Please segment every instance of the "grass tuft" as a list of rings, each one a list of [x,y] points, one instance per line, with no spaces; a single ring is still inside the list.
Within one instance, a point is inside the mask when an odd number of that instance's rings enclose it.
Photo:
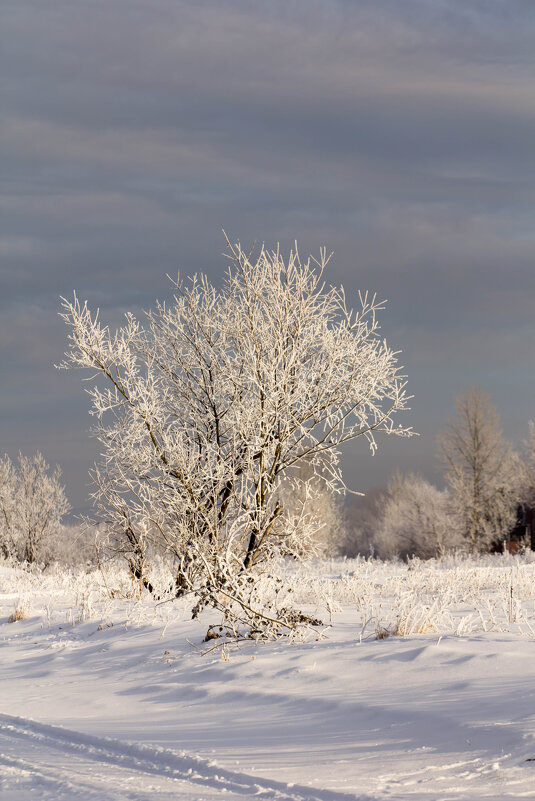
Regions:
[[[13,623],[18,621],[23,620],[28,618],[30,613],[30,603],[26,600],[19,600],[19,601],[15,609],[8,619],[8,623]]]

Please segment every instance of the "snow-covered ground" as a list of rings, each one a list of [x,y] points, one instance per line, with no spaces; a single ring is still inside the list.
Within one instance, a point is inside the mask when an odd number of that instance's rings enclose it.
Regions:
[[[528,559],[497,557],[476,561],[451,560],[405,565],[357,561],[320,563],[293,577],[296,599],[321,616],[328,626],[322,639],[217,647],[202,641],[211,617],[191,622],[184,602],[158,604],[146,597],[138,599],[124,576],[95,574],[73,578],[60,574],[31,576],[14,567],[0,567],[0,795],[3,801],[35,799],[96,799],[102,801],[183,799],[197,801],[219,798],[340,801],[344,799],[488,799],[535,798],[535,564]],[[27,618],[8,623],[8,618],[18,605],[26,606]]]

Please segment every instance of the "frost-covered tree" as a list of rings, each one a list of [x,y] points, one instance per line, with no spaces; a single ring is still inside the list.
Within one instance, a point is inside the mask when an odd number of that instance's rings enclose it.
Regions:
[[[1,544],[4,555],[11,556],[30,563],[45,560],[50,556],[54,538],[57,536],[61,523],[61,518],[70,508],[60,481],[61,472],[58,466],[50,473],[50,467],[39,452],[30,458],[19,454],[18,469],[13,466],[7,454],[0,463]]]
[[[446,469],[446,478],[450,492],[451,510],[470,550],[476,552],[487,550],[492,542],[504,538],[514,522],[519,492],[519,469],[518,460],[510,446],[503,438],[498,414],[488,395],[477,387],[472,387],[456,398],[457,417],[451,421],[439,437],[440,450]]]
[[[15,555],[16,547],[15,510],[16,486],[16,476],[11,461],[6,454],[0,461],[0,553],[5,559]]]
[[[429,558],[442,556],[449,550],[459,547],[462,543],[449,512],[449,499],[446,491],[441,491],[418,475],[410,473],[405,476],[398,474],[393,477],[383,498],[376,531],[375,546],[380,556],[385,558],[418,556],[422,558]]]
[[[230,266],[220,290],[203,275],[176,284],[172,303],[158,303],[142,323],[128,313],[124,325],[113,333],[76,298],[63,301],[63,317],[69,326],[71,347],[62,366],[89,369],[104,381],[90,389],[97,435],[103,447],[103,459],[97,470],[95,497],[101,513],[141,558],[146,540],[175,558],[178,589],[217,588],[231,596],[238,592],[237,583],[253,569],[266,564],[278,553],[302,553],[318,528],[313,515],[296,516],[282,498],[282,484],[291,478],[295,485],[311,482],[295,469],[305,461],[333,493],[345,490],[339,462],[340,447],[361,436],[374,451],[376,432],[407,435],[408,429],[393,425],[393,415],[406,407],[406,397],[395,354],[379,336],[376,314],[384,305],[364,294],[355,313],[348,308],[343,289],[325,285],[324,273],[328,260],[323,250],[318,261],[301,260],[296,250],[285,260],[279,251],[269,252],[263,247],[255,258],[227,241]]]

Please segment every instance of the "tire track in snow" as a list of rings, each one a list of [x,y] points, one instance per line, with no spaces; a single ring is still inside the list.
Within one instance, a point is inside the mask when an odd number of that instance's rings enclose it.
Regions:
[[[85,734],[65,728],[37,722],[29,719],[0,714],[0,752],[2,740],[25,742],[43,750],[73,754],[88,762],[120,768],[168,780],[175,780],[203,786],[208,790],[214,790],[247,798],[260,798],[269,801],[374,801],[370,796],[355,796],[340,792],[288,784],[245,774],[220,767],[214,762],[182,751],[174,752],[166,749]],[[33,775],[40,783],[72,786],[74,792],[84,792],[88,798],[93,790],[85,783],[77,783],[63,773],[59,774],[42,762],[39,767],[28,761],[13,758],[0,753],[0,762],[29,775]],[[128,791],[119,797],[135,799],[140,797],[137,793]]]
[[[107,795],[103,797],[103,790],[93,782],[74,777],[77,767],[70,764],[62,770],[54,769],[48,760],[45,765],[39,766],[27,759],[15,758],[0,752],[0,797],[7,800],[12,798],[21,799],[31,796],[36,798],[36,791],[41,790],[40,797],[46,799],[82,798],[86,801],[105,801],[109,798],[115,801],[142,801],[147,795],[124,793],[116,785],[113,791],[113,796]]]

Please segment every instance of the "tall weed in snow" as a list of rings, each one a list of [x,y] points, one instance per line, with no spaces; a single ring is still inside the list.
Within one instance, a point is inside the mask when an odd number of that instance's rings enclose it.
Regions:
[[[305,566],[290,560],[282,560],[278,567],[278,578],[264,576],[254,585],[254,593],[265,611],[272,604],[295,604],[312,618],[334,626],[342,613],[354,620],[356,638],[421,635],[426,634],[468,636],[483,632],[509,632],[535,639],[535,553],[521,555],[468,557],[456,555],[425,561],[414,559],[407,563],[381,561],[363,558],[318,560]],[[5,604],[6,616],[11,613],[19,598],[24,598],[46,627],[67,621],[74,625],[92,620],[107,625],[120,622],[132,625],[146,624],[167,626],[172,619],[190,615],[188,601],[174,598],[169,573],[164,564],[154,563],[150,578],[157,590],[156,597],[140,589],[127,569],[113,562],[102,570],[86,572],[56,568],[46,571],[29,571],[5,563],[0,565],[0,598]],[[206,632],[206,623],[217,630],[216,612],[207,610],[202,615],[202,632]]]
[[[315,563],[313,571],[303,575],[296,571],[289,579],[299,602],[325,608],[355,608],[362,636],[403,636],[428,633],[450,634],[463,636],[482,631],[509,631],[532,637],[535,627],[535,554],[530,553],[520,556],[494,556],[468,557],[464,555],[452,555],[425,561],[413,559],[408,562],[384,562],[360,557],[352,560],[327,560]]]

